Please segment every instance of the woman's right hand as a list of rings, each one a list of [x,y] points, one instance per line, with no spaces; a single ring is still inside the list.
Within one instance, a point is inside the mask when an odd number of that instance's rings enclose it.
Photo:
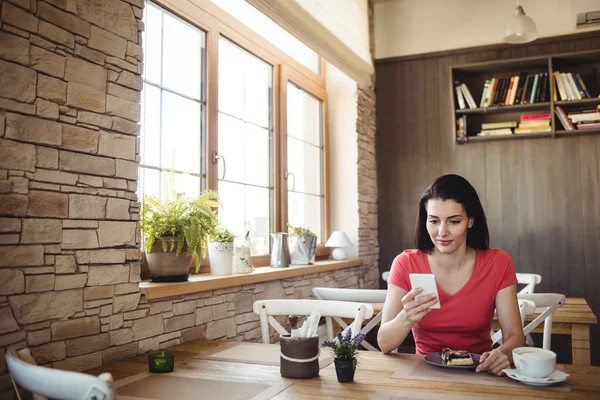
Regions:
[[[438,301],[436,294],[432,294],[416,299],[414,298],[424,290],[421,288],[414,288],[405,295],[402,299],[403,309],[398,316],[406,321],[411,327],[420,321],[427,314],[431,311],[430,307]]]

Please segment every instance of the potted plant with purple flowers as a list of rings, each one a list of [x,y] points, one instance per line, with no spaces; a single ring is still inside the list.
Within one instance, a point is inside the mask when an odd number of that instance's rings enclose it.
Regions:
[[[338,381],[342,383],[348,382],[352,382],[354,379],[355,370],[357,365],[358,347],[365,337],[365,334],[359,333],[353,337],[351,329],[349,329],[344,333],[338,333],[336,338],[334,340],[324,342],[324,346],[329,347],[332,349],[336,371]]]

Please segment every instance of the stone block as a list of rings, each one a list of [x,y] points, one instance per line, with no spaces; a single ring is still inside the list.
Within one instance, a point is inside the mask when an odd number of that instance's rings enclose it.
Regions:
[[[138,32],[137,23],[130,6],[122,1],[114,0],[79,0],[77,8],[79,17],[87,21],[119,36],[126,39],[137,43],[138,37]]]
[[[79,111],[77,117],[78,121],[84,123],[96,126],[103,128],[110,129],[112,125],[112,118],[108,116],[94,113],[86,111]]]
[[[28,203],[28,197],[24,195],[18,194],[0,194],[0,215],[11,216],[25,216],[27,211]]]
[[[131,161],[122,160],[120,159],[115,159],[116,167],[116,176],[122,178],[135,180],[137,179],[139,163]]]
[[[0,60],[0,96],[6,98],[29,103],[33,102],[35,98],[37,77],[36,72],[31,69],[12,63]]]
[[[50,274],[54,274],[54,267],[50,266],[35,266],[37,267],[23,268],[22,270],[25,275],[33,275]]]
[[[109,82],[107,88],[107,93],[129,101],[136,102],[141,102],[141,92],[134,90]]]
[[[74,256],[70,255],[57,255],[55,258],[55,274],[71,274],[77,272],[77,265]]]
[[[34,190],[30,190],[28,194],[28,203],[27,216],[67,218],[68,214],[68,196],[64,194]]]
[[[58,78],[63,78],[65,70],[65,57],[36,46],[31,46],[30,53],[30,65],[33,69]]]
[[[10,232],[19,233],[21,230],[21,220],[17,218],[0,218],[0,233],[12,233]]]
[[[115,294],[121,294],[134,293],[139,291],[139,284],[135,283],[123,283],[125,284],[120,284],[115,286]]]
[[[100,322],[98,316],[91,316],[80,318],[55,322],[51,323],[52,340],[60,340],[86,336],[93,335],[100,333]],[[76,291],[81,295],[81,289]],[[59,293],[66,293],[64,292],[56,292]]]
[[[157,337],[152,337],[152,338],[141,340],[137,343],[139,343],[138,348],[138,354],[143,354],[147,352],[159,350],[160,346],[160,343]]]
[[[88,286],[94,286],[124,283],[129,282],[129,265],[103,265],[101,266],[90,266],[88,276]]]
[[[150,309],[140,309],[135,311],[129,312],[123,314],[123,317],[125,321],[129,321],[146,317],[148,314],[148,310]]]
[[[135,222],[100,221],[99,224],[98,235],[100,247],[129,246],[135,246],[136,242],[136,232],[137,226]]]
[[[0,267],[15,267],[36,266],[44,265],[44,250],[42,245],[22,245],[20,246],[0,246]]]
[[[113,297],[114,293],[114,285],[107,285],[103,286],[88,287],[84,288],[84,300],[89,301],[101,299],[109,299]]]
[[[168,301],[159,301],[150,303],[150,309],[149,313],[150,315],[159,314],[167,311],[171,311],[173,306],[173,304],[171,300],[166,300]]]
[[[0,58],[9,61],[13,61],[23,65],[29,65],[29,40],[4,32],[0,32]]]
[[[113,56],[121,58],[125,58],[127,47],[127,41],[122,38],[107,31],[94,26],[91,26],[90,37],[88,43],[88,47],[97,50],[110,56]]]
[[[191,342],[189,341],[204,339],[206,338],[207,325],[198,326],[182,330],[180,339],[182,343]]]
[[[100,177],[95,176],[83,175],[80,174],[78,180],[78,184],[81,185],[85,185],[93,187],[102,187],[103,183],[103,179]]]
[[[67,83],[61,80],[50,77],[45,75],[39,74],[38,78],[37,87],[37,96],[38,96],[47,100],[55,102],[59,104],[65,104],[67,97]]]
[[[87,278],[87,274],[77,274],[73,275],[57,275],[55,279],[55,283],[54,290],[58,291],[63,290],[79,288],[83,288],[86,284]]]
[[[130,201],[122,199],[109,198],[107,203],[106,210],[106,219],[123,220],[130,220],[129,207]]]
[[[118,158],[130,160],[135,160],[136,152],[136,140],[134,137],[126,135],[115,134],[102,131],[100,132],[98,154]]]
[[[72,81],[67,84],[67,105],[95,112],[102,113],[106,111],[106,100],[104,92]]]
[[[0,98],[0,109],[4,109],[9,111],[13,111],[25,114],[34,115],[36,111],[36,106],[33,104],[27,104],[18,102],[8,99]]]
[[[213,306],[213,319],[216,320],[222,319],[226,317],[227,317],[227,313],[229,304],[227,303],[224,303]]]
[[[2,21],[24,30],[35,33],[38,29],[38,19],[34,16],[26,11],[7,2],[6,1],[2,8]]]
[[[182,302],[174,304],[173,305],[172,312],[173,310],[174,315],[178,316],[179,315],[189,314],[194,312],[196,308],[196,301],[188,301],[186,302]]]
[[[104,219],[105,215],[107,199],[102,197],[74,194],[69,194],[69,218],[76,219],[83,219],[87,218],[94,219]]]
[[[78,356],[95,352],[106,349],[110,346],[110,335],[107,333],[101,333],[96,335],[78,338],[74,339],[66,340],[67,357],[71,357]]]
[[[8,307],[0,307],[0,335],[4,335],[4,334],[17,331],[20,329],[13,315],[11,308],[7,306]]]
[[[19,234],[0,234],[0,245],[13,244],[18,244],[19,242]]]
[[[76,126],[73,125],[63,124],[62,131],[62,143],[61,148],[71,150],[88,153],[96,154],[98,150],[98,139],[99,135],[97,131]]]
[[[66,185],[76,185],[78,178],[76,174],[75,174],[54,170],[37,169],[35,173],[35,180],[37,181],[48,182]],[[56,152],[56,156],[58,159],[58,152]],[[54,155],[51,156],[54,157]]]
[[[65,80],[69,82],[76,82],[88,87],[90,87],[102,92],[106,91],[106,84],[107,74],[106,70],[102,67],[79,58],[68,57],[66,63]]]
[[[164,320],[164,326],[165,332],[169,332],[178,331],[187,328],[195,326],[196,318],[195,314],[188,314],[184,315],[176,316]]]
[[[102,66],[104,65],[106,56],[102,53],[98,51],[91,49],[84,45],[80,44],[75,44],[75,55]]]
[[[123,71],[119,73],[119,76],[115,83],[140,91],[142,90],[142,79],[140,75],[127,71]]]
[[[8,139],[13,139],[21,141],[32,142],[38,144],[61,145],[61,125],[55,122],[45,120],[38,118],[24,116],[16,114],[8,113],[6,116],[6,128],[5,137]]]
[[[113,308],[113,313],[120,313],[128,311],[131,311],[136,309],[139,303],[140,297],[140,292],[135,293],[117,296],[114,297]]]
[[[56,26],[57,25],[50,24],[44,21],[39,21],[38,31],[39,35],[51,41],[65,46],[71,49],[73,49],[75,45],[74,35]]]
[[[77,262],[80,264],[88,264],[111,263],[121,263],[121,264],[125,262],[125,249],[102,249],[98,250],[76,251]]]
[[[132,42],[128,42],[127,45],[127,50],[126,55],[134,58],[139,61],[142,61],[142,47]]]
[[[32,45],[37,46],[50,51],[51,52],[55,52],[60,53],[61,50],[56,48],[58,47],[53,43],[38,36],[34,35],[30,35],[29,38],[31,46]]]
[[[105,178],[103,178],[103,185],[105,188],[116,189],[120,189],[127,190],[127,181],[123,179]]]
[[[32,172],[35,171],[36,157],[36,149],[34,145],[12,141],[13,140],[0,139],[0,168],[11,169],[15,169],[23,171],[28,171]]]
[[[210,340],[223,338],[227,336],[227,320],[223,319],[221,320],[208,323],[206,329],[206,339]]]
[[[115,176],[115,165],[114,160],[108,158],[82,154],[65,151],[59,151],[59,167],[61,170],[78,172],[89,174],[107,176]]]
[[[20,324],[34,323],[44,321],[51,319],[61,319],[69,317],[78,312],[83,311],[82,289],[74,289],[74,290],[17,295],[9,297],[9,302],[13,310],[15,317]]]
[[[23,224],[21,238],[21,243],[29,244],[38,243],[60,243],[62,240],[62,221],[53,219],[39,219],[29,218],[23,220]]]
[[[36,346],[50,342],[51,338],[50,329],[42,329],[44,330],[32,331],[27,332],[27,343],[28,347]]]
[[[62,248],[66,250],[73,249],[82,249],[99,248],[98,239],[95,230],[74,230],[68,229],[70,230],[63,230],[63,239]]]
[[[89,32],[90,30],[88,22],[84,21],[76,16],[57,9],[41,1],[38,6],[38,17],[47,21],[68,31],[83,37],[89,38]]]
[[[140,103],[130,101],[111,95],[106,95],[106,110],[107,114],[121,117],[136,122],[140,122],[140,115],[141,107]]]
[[[64,360],[66,357],[66,346],[65,342],[54,342],[42,346],[31,348],[31,353],[35,360],[39,364],[44,364],[55,361]]]
[[[162,315],[158,314],[156,315],[147,317],[140,319],[134,320],[133,326],[134,340],[136,341],[164,333],[163,320]]]
[[[130,263],[130,282],[141,282],[141,271],[140,262],[139,261]]]
[[[112,130],[116,131],[130,135],[138,136],[140,133],[140,125],[136,123],[127,120],[119,117],[113,117],[113,123]]]
[[[124,314],[118,314],[116,315],[111,315],[109,318],[109,328],[112,332],[113,331],[122,327],[124,322],[123,315]],[[133,339],[133,331],[131,331],[132,335],[132,341]]]
[[[54,290],[55,276],[51,274],[45,274],[41,275],[32,275],[26,276],[26,293],[45,292],[49,291]]]
[[[206,307],[198,308],[195,311],[196,321],[196,325],[201,325],[209,322],[213,320],[213,308],[209,306]]]
[[[63,370],[80,372],[78,371],[87,371],[93,369],[98,368],[102,365],[103,361],[102,356],[102,352],[98,352],[80,356],[72,357],[62,361],[54,362],[52,365],[53,368]]]
[[[29,181],[27,178],[19,177],[14,177],[14,176],[9,178],[10,185],[12,193],[26,194],[28,193],[28,189]]]
[[[50,119],[55,120],[59,118],[59,108],[57,104],[38,98],[36,101],[36,115],[42,118]]]

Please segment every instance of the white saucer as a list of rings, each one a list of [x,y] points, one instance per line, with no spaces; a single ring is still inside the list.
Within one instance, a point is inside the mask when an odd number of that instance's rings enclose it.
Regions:
[[[569,375],[563,372],[558,370],[554,370],[548,377],[544,378],[534,378],[526,376],[521,373],[516,369],[503,369],[503,372],[510,378],[532,386],[547,386],[565,381]]]

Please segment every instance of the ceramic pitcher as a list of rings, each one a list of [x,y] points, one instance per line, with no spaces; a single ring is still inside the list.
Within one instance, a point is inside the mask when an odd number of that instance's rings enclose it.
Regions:
[[[270,267],[275,268],[282,268],[289,267],[290,261],[290,257],[288,245],[287,240],[287,232],[273,232],[271,236],[273,240],[272,250],[270,263]]]

